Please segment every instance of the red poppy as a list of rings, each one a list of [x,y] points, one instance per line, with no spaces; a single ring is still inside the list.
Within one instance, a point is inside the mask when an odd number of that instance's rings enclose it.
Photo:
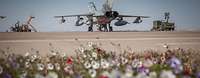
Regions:
[[[188,67],[190,66],[184,66],[184,71],[182,72],[186,75],[191,75],[192,74],[192,70]]]
[[[108,76],[104,76],[102,75],[98,78],[108,78]]]
[[[72,64],[73,62],[72,57],[68,57],[66,63],[68,64]]]

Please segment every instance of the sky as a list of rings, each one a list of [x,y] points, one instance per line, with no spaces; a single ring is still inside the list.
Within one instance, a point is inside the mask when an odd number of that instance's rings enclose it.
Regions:
[[[0,32],[4,32],[9,29],[9,27],[15,24],[18,20],[22,23],[25,23],[29,15],[30,16],[34,16],[37,18],[33,19],[32,24],[38,31],[43,32],[58,32],[79,31],[87,31],[88,26],[86,25],[78,27],[76,26],[75,25],[76,18],[66,18],[67,22],[63,24],[60,24],[59,21],[61,19],[54,18],[54,16],[61,15],[85,14],[89,12],[88,5],[90,5],[87,3],[93,1],[97,7],[100,13],[100,11],[105,0],[0,0],[0,16],[7,16],[7,18],[2,20],[0,20]],[[160,20],[164,19],[164,12],[170,12],[170,22],[175,22],[176,28],[179,31],[196,31],[200,30],[200,8],[200,0],[114,0],[113,5],[113,10],[115,10],[124,15],[138,15],[149,16],[152,18],[143,19],[143,22],[139,24],[131,24],[121,27],[112,26],[114,30],[135,30],[144,31],[149,30],[153,27],[152,26],[154,20]],[[128,22],[133,22],[135,18],[125,18]]]

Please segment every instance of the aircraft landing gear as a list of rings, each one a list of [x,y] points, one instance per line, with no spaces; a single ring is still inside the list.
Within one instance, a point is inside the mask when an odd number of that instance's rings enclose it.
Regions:
[[[93,27],[89,26],[88,28],[88,32],[93,32]]]
[[[104,31],[104,32],[108,32],[108,29],[106,24],[103,25]]]
[[[113,27],[109,24],[111,23],[108,24],[109,32],[112,32],[113,31]]]
[[[113,27],[111,26],[109,26],[109,32],[112,32],[113,31]]]
[[[111,24],[103,24],[99,26],[98,29],[99,31],[104,32],[112,32],[113,31],[113,27],[111,26],[109,25]]]

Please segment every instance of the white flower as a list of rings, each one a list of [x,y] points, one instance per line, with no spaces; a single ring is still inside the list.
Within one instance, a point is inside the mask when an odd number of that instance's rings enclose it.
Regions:
[[[44,76],[38,73],[36,75],[35,73],[35,78],[46,78]]]
[[[83,54],[83,58],[86,58],[88,56],[85,54]]]
[[[92,66],[93,69],[97,69],[101,66],[100,65],[98,62],[94,61],[92,61],[92,63],[91,61]]]
[[[135,78],[150,78],[145,74],[147,73],[141,72],[143,73],[139,73]]]
[[[134,59],[132,62],[132,67],[135,68],[142,67],[142,62],[137,59]]]
[[[104,72],[100,75],[105,76],[109,78],[111,78],[113,77],[110,77],[110,73],[107,71],[102,71]]]
[[[64,69],[65,72],[71,74],[73,74],[74,73],[71,66],[66,66]]]
[[[165,70],[161,72],[160,78],[176,78],[176,77],[173,73],[172,71],[167,71]]]
[[[29,68],[30,67],[30,63],[29,62],[25,62],[25,68]]]
[[[84,53],[85,49],[81,47],[82,48],[77,49],[82,53]]]
[[[37,59],[41,59],[42,57],[41,56],[37,56]]]
[[[37,55],[32,55],[31,58],[31,62],[32,62],[36,61],[34,60],[37,59]]]
[[[54,72],[49,72],[46,78],[58,78],[58,75]]]
[[[170,47],[166,44],[164,44],[163,47],[168,49]]]
[[[43,64],[39,63],[38,65],[37,63],[38,70],[42,71],[43,70],[45,66]]]
[[[127,63],[128,61],[129,60],[123,57],[121,57],[121,61],[123,65]]]
[[[69,72],[71,68],[69,67],[71,66],[67,66],[64,68],[65,72]]]
[[[97,53],[93,52],[92,51],[92,56],[93,58],[97,58]]]
[[[110,62],[108,62],[104,59],[102,59],[101,62],[101,67],[105,69],[109,67],[110,66],[109,63]]]
[[[55,52],[51,52],[52,57],[53,56],[56,56],[58,54]]]
[[[91,70],[90,68],[89,73],[92,78],[95,78],[97,73],[96,74],[96,70],[92,69]]]
[[[91,47],[93,46],[93,42],[88,42],[88,46]]]
[[[66,53],[62,53],[61,56],[62,58],[66,57]]]
[[[50,62],[50,58],[48,57],[46,58],[45,59],[46,62]]]
[[[133,74],[133,71],[127,71],[126,70],[125,75],[127,78],[132,78]]]
[[[27,72],[23,72],[25,73],[20,74],[20,78],[27,78],[26,75],[27,77]]]
[[[24,56],[27,57],[30,55],[29,51],[28,53],[27,51]]]
[[[154,58],[152,59],[153,63],[153,64],[157,64],[158,63],[158,59]]]
[[[92,57],[88,59],[91,61],[94,59]]]
[[[55,68],[56,70],[60,70],[60,64],[59,63],[55,63]]]
[[[150,72],[149,75],[150,78],[157,78],[157,76],[156,72]]]
[[[121,76],[121,72],[116,69],[113,69],[111,73],[110,72],[110,77],[108,78],[123,78]]]
[[[54,65],[52,63],[48,63],[47,66],[48,71],[49,70],[53,70],[54,69]]]
[[[84,63],[84,67],[87,69],[89,69],[91,67],[91,63],[90,65],[89,61],[87,61]]]
[[[120,66],[120,62],[116,59],[115,60],[111,60],[111,65],[109,66]]]
[[[0,66],[0,74],[4,73],[3,72],[3,68],[4,67]]]
[[[144,61],[143,62],[144,67],[151,67],[153,65],[153,61],[152,61],[149,59],[148,59]]]

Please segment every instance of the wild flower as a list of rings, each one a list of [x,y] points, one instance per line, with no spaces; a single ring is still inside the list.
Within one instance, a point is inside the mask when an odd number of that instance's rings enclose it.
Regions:
[[[0,64],[0,74],[4,73],[3,72],[3,68]]]
[[[88,69],[92,66],[89,61],[87,61],[84,63],[84,67],[87,69]]]
[[[96,70],[92,69],[89,69],[88,71],[89,75],[93,78],[95,78],[97,74]]]
[[[183,71],[183,67],[181,61],[177,58],[174,56],[169,60],[169,63],[170,67],[174,69],[174,73],[178,74],[182,72]]]
[[[199,78],[200,75],[198,71],[199,71],[200,65],[198,57],[200,54],[200,52],[187,51],[182,49],[174,50],[169,49],[165,52],[160,53],[158,52],[150,51],[142,53],[133,53],[133,51],[127,51],[118,54],[113,51],[109,52],[97,46],[96,44],[88,42],[89,47],[83,47],[76,51],[76,56],[67,56],[64,51],[63,54],[56,50],[51,50],[50,54],[47,54],[47,56],[41,56],[37,50],[35,55],[28,52],[24,55],[15,55],[17,54],[7,52],[2,54],[5,57],[0,57],[0,76],[7,78],[16,77],[18,76],[22,78],[30,77],[30,78],[34,77],[39,78],[56,78],[60,77],[71,78],[83,78],[87,77],[98,78],[124,78],[122,77],[129,78],[173,78],[180,77],[184,78],[196,76],[196,78]],[[118,49],[120,46],[118,43]]]
[[[200,78],[200,72],[197,72],[196,74],[196,78]]]
[[[66,61],[67,64],[72,64],[73,62],[73,61],[72,57],[68,57]]]
[[[59,63],[55,63],[54,65],[56,70],[60,70],[61,68]]]
[[[176,78],[176,77],[173,73],[173,72],[168,70],[167,72],[167,70],[163,70],[161,73],[160,78]]]
[[[46,77],[40,74],[41,73],[37,73],[33,76],[36,78],[44,78]]]
[[[152,66],[153,65],[153,61],[149,59],[147,59],[143,61],[143,66],[148,68]]]
[[[53,72],[49,72],[46,77],[47,78],[58,78],[58,77],[57,73]]]
[[[47,66],[48,71],[49,70],[53,70],[54,69],[54,65],[52,63],[48,63]]]
[[[64,67],[65,74],[66,73],[72,75],[74,72],[72,68],[72,66],[68,65]]]
[[[108,61],[104,59],[101,59],[101,67],[104,69],[108,68],[110,66]]]
[[[98,62],[94,61],[92,61],[91,64],[93,69],[99,69],[100,68],[100,64]]]
[[[29,51],[28,53],[27,51],[24,56],[27,57],[30,55]]]
[[[45,66],[44,64],[38,63],[37,65],[37,69],[40,71],[44,70]]]

